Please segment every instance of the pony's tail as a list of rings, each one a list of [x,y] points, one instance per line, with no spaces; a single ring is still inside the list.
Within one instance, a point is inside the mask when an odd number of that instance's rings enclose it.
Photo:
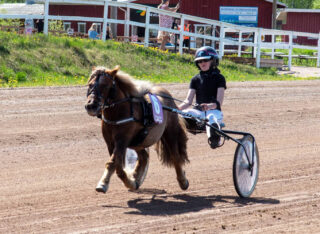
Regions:
[[[162,163],[167,166],[183,165],[189,161],[187,154],[187,142],[188,138],[187,137],[185,125],[182,119],[176,114],[172,113],[168,113],[168,118],[175,121],[169,121],[170,123],[166,128],[160,140],[156,145],[156,151]]]

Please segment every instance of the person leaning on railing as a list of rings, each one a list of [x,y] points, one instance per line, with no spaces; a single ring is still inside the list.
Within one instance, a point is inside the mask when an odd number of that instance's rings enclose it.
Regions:
[[[158,37],[157,37],[159,42],[161,41],[160,49],[163,50],[165,50],[165,46],[170,40],[170,33],[166,31],[159,31],[158,33]],[[159,26],[165,28],[170,28],[172,27],[173,19],[172,17],[167,15],[159,14]],[[162,2],[158,7],[158,9],[169,10],[167,11],[176,12],[179,8],[179,3],[175,6],[177,7],[171,8],[169,6],[169,0],[162,0]]]

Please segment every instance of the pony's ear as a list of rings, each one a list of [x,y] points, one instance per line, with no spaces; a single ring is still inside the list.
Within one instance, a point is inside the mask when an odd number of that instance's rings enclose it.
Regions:
[[[113,77],[115,76],[118,71],[119,71],[120,67],[118,64],[114,69],[110,71],[110,75]]]

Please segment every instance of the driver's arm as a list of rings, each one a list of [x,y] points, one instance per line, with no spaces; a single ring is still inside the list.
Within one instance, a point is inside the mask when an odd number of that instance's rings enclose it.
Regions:
[[[195,89],[189,89],[187,96],[183,103],[182,103],[177,107],[181,110],[183,110],[187,108],[192,105],[193,100],[195,95]]]

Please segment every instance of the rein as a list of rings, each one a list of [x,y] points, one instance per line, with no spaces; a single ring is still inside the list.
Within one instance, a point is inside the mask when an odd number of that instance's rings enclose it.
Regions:
[[[154,94],[154,95],[164,98],[180,102],[181,103],[186,103],[186,102],[179,99],[174,98],[171,96],[164,95],[158,94]],[[196,103],[197,104],[189,104],[195,108],[199,108],[200,105]]]

